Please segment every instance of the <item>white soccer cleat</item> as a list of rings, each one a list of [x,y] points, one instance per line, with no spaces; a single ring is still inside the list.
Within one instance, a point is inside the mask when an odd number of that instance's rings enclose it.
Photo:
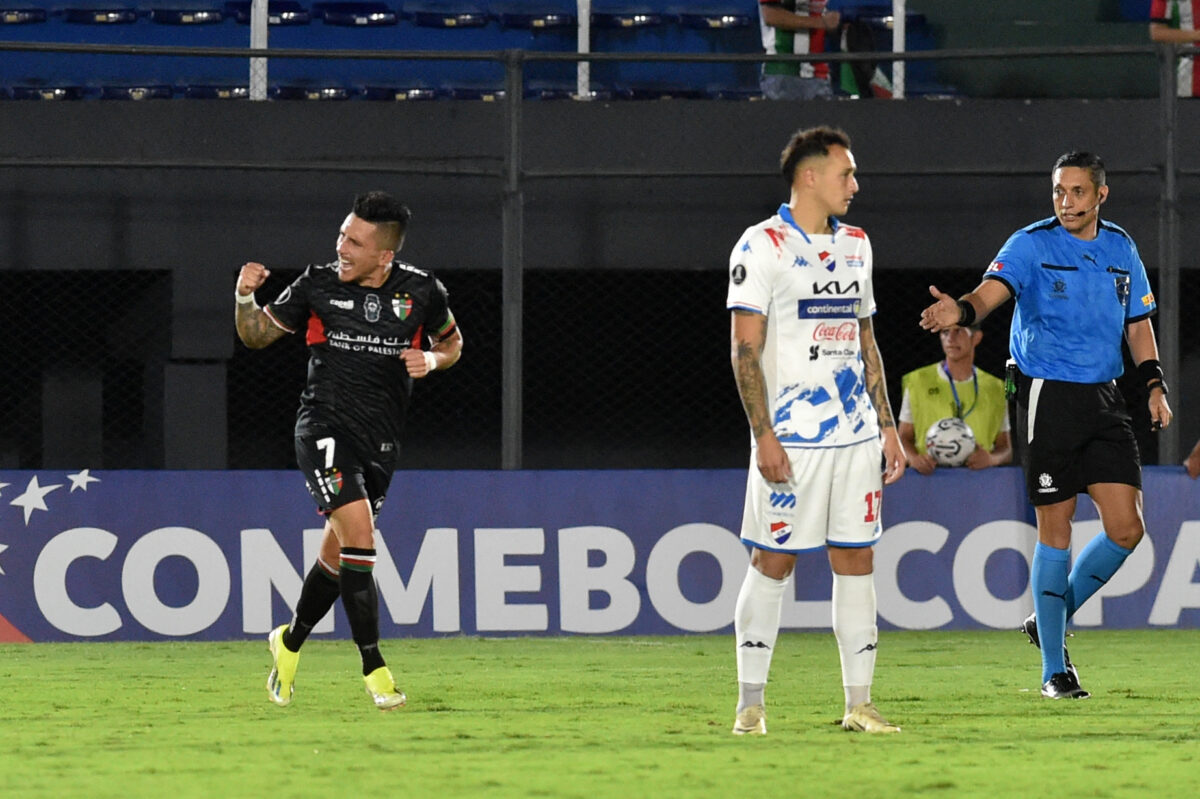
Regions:
[[[844,715],[841,724],[844,730],[851,731],[873,733],[897,733],[901,731],[900,727],[889,722],[882,717],[873,703],[867,702],[855,706]]]
[[[767,731],[765,719],[765,709],[762,704],[748,706],[737,714],[732,731],[734,735],[766,735]]]

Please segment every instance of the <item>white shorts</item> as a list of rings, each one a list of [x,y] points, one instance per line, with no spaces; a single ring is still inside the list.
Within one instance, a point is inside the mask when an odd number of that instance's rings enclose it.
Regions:
[[[818,549],[828,546],[861,547],[873,545],[881,535],[882,445],[876,439],[841,448],[787,449],[793,474],[790,483],[770,483],[763,478],[757,467],[753,450],[749,469],[741,538],[747,544],[770,551],[795,552]]]

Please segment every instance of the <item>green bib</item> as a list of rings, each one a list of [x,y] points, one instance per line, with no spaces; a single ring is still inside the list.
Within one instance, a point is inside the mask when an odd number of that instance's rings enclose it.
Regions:
[[[930,426],[942,419],[956,415],[954,394],[942,368],[942,362],[937,362],[910,372],[902,377],[902,390],[908,394],[917,451],[922,454],[926,451],[924,437]],[[975,389],[971,380],[955,383],[963,419],[973,431],[978,445],[990,451],[994,448],[995,440],[1002,426],[1006,410],[1003,381],[982,370],[977,370],[979,396],[975,397]]]

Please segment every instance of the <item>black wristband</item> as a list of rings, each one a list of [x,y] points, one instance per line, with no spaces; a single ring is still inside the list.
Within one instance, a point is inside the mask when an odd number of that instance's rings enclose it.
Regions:
[[[1152,379],[1147,385],[1146,388],[1148,395],[1153,389],[1158,388],[1162,390],[1164,397],[1169,393],[1168,388],[1164,380],[1160,378]]]
[[[1137,365],[1137,373],[1142,382],[1147,383],[1154,380],[1163,381],[1164,375],[1160,361],[1156,359],[1149,359],[1142,362]]]
[[[960,299],[956,302],[959,310],[959,319],[957,324],[963,327],[967,327],[973,324],[976,319],[976,312],[972,304],[968,301]]]

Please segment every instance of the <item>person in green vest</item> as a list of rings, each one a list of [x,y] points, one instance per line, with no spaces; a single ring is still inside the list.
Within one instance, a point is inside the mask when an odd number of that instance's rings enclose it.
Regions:
[[[961,417],[975,434],[976,448],[965,464],[969,469],[982,469],[1011,463],[1012,451],[1009,417],[1003,380],[975,367],[975,351],[984,334],[978,326],[950,328],[939,333],[945,359],[906,373],[902,378],[902,401],[899,416],[899,434],[908,456],[908,464],[923,475],[931,475],[937,467],[936,460],[926,452],[924,434],[935,422],[948,417]]]

